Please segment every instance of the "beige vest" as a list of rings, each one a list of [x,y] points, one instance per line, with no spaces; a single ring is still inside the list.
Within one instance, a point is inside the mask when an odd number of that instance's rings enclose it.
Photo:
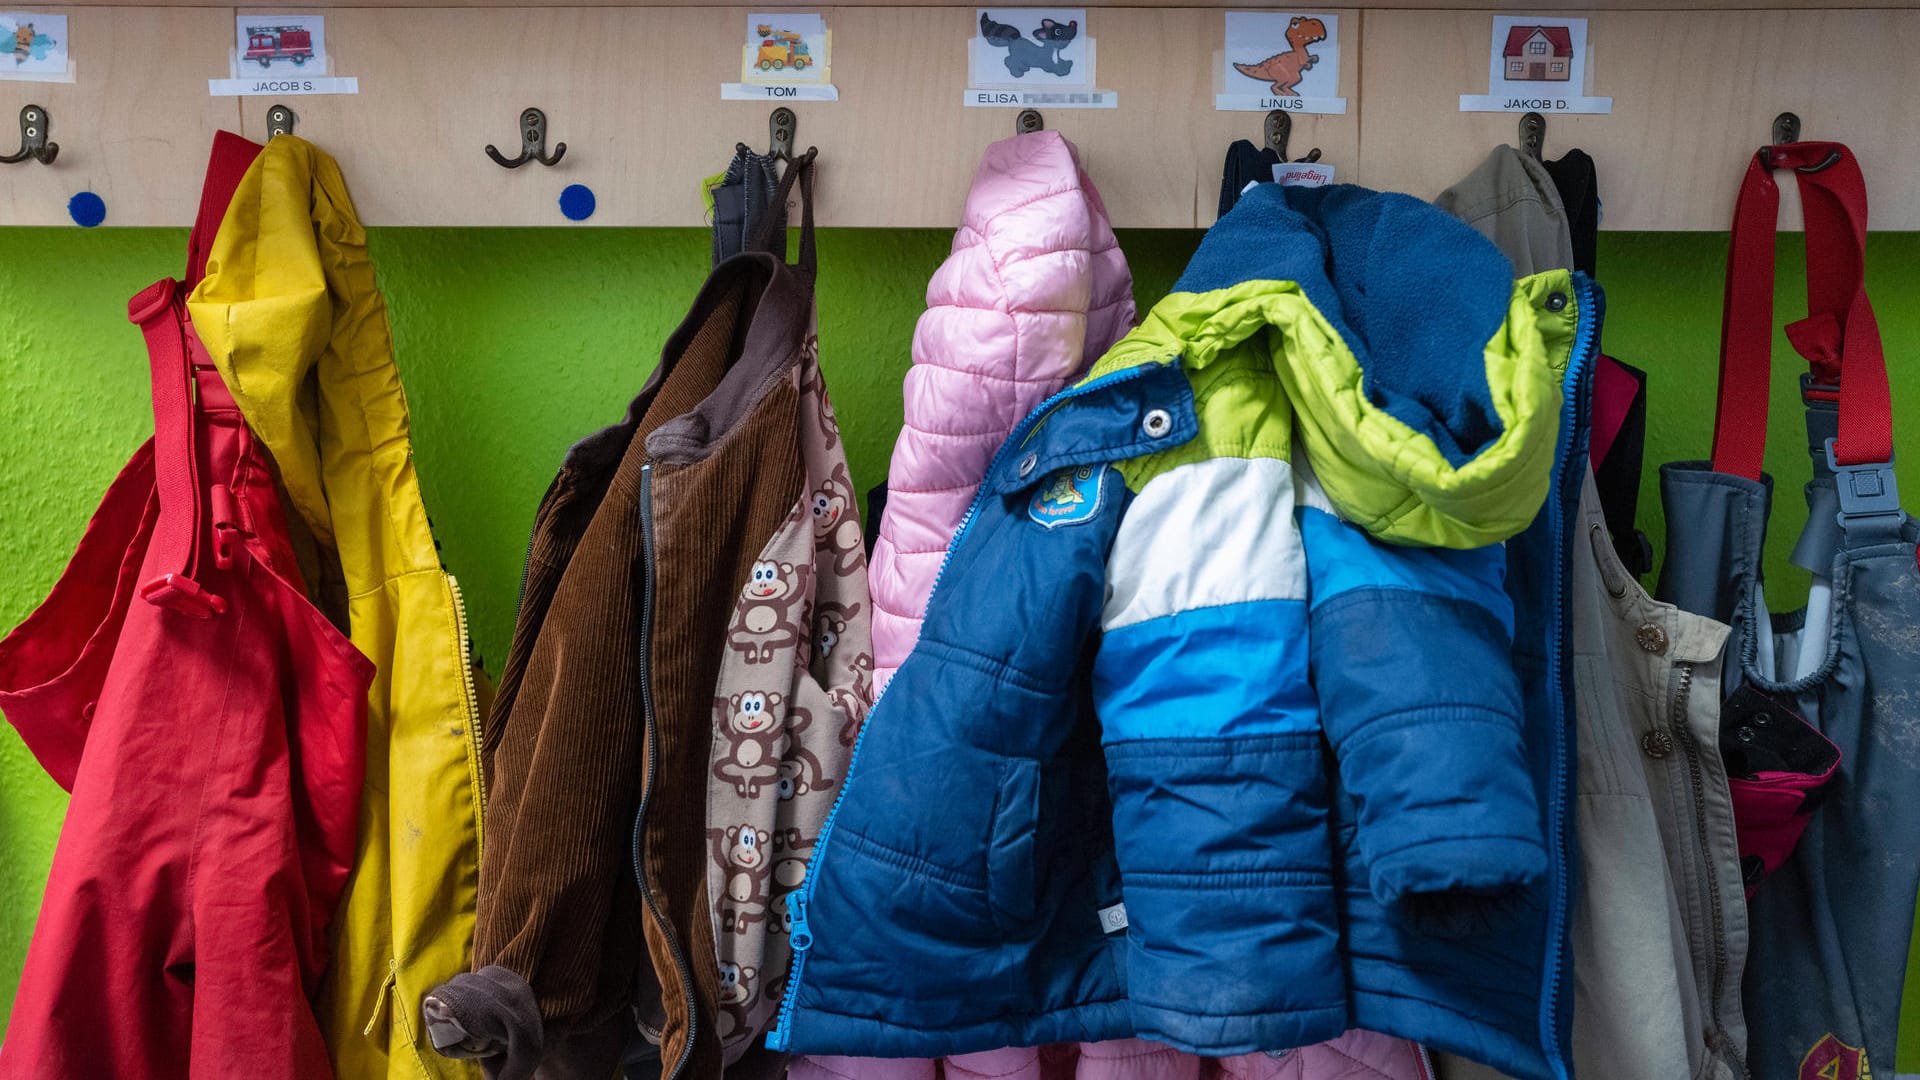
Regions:
[[[1579,1077],[1657,1080],[1742,1080],[1747,1034],[1739,995],[1749,934],[1731,802],[1719,747],[1720,678],[1727,626],[1653,601],[1617,560],[1590,476],[1582,491],[1582,520],[1572,553],[1577,745],[1576,845],[1581,859],[1573,929],[1575,992],[1573,1063]],[[1499,1072],[1443,1054],[1438,1058],[1442,1080],[1489,1080]]]

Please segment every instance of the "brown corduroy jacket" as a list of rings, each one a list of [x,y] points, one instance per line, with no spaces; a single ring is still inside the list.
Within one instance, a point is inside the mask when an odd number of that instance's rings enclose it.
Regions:
[[[658,1042],[664,1077],[713,1078],[756,1048],[778,1005],[789,959],[782,916],[841,781],[870,696],[872,666],[864,549],[845,457],[817,365],[810,278],[771,254],[742,254],[717,267],[624,421],[574,446],[536,514],[516,632],[484,744],[491,785],[474,971],[431,994],[424,1011],[437,1048],[485,1060],[494,1076],[608,1076],[636,1032]]]

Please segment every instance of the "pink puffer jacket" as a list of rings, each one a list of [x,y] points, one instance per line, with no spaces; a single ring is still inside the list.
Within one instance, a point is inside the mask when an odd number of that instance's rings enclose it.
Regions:
[[[1133,325],[1132,279],[1097,191],[1079,163],[1077,149],[1057,132],[1043,130],[991,144],[975,176],[951,253],[928,285],[928,309],[916,324],[912,366],[904,382],[905,422],[892,456],[887,504],[868,571],[874,610],[875,692],[879,692],[912,649],[944,554],[996,451],[1020,420],[1041,402],[1077,378]],[[930,1060],[826,1057],[794,1060],[789,1080],[1432,1080],[1418,1046],[1357,1030],[1331,1042],[1274,1057],[1256,1053],[1213,1063],[1149,1041],[1130,1039],[1073,1047],[1011,1048]]]
[[[990,145],[974,179],[951,253],[928,285],[928,309],[919,320],[913,342],[913,364],[904,381],[905,421],[892,457],[885,513],[868,569],[874,610],[875,688],[877,694],[911,650],[944,554],[999,445],[1032,408],[1077,377],[1132,327],[1134,312],[1131,277],[1098,194],[1079,164],[1076,148],[1056,131],[1041,131]]]

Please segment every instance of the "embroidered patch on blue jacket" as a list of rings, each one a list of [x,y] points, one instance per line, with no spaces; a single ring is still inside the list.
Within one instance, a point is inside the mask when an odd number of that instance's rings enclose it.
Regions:
[[[1032,520],[1049,529],[1057,526],[1081,524],[1097,516],[1102,504],[1102,481],[1108,467],[1104,464],[1069,467],[1056,471],[1044,480],[1030,502],[1028,513]]]

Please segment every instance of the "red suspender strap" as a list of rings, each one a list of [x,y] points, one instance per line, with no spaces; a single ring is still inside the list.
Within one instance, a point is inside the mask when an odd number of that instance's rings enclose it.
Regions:
[[[233,133],[222,130],[216,133],[203,187],[202,200],[189,243],[189,259],[185,283],[190,288],[198,283],[203,274],[212,243],[237,188],[254,161],[264,147]]]
[[[188,339],[189,332],[181,283],[165,278],[137,294],[128,304],[129,319],[141,328],[149,355],[155,428],[155,475],[161,510],[152,542],[159,574],[139,587],[142,598],[189,616],[204,618],[224,613],[226,603],[194,581],[204,528],[211,528],[198,469],[197,425]],[[197,282],[228,202],[261,147],[223,131],[217,135],[199,213],[190,243],[188,280]]]
[[[1892,461],[1891,405],[1885,363],[1876,321],[1863,284],[1867,211],[1864,181],[1857,162],[1844,145],[1824,141],[1767,146],[1751,160],[1736,203],[1729,255],[1713,460],[1714,470],[1759,479],[1764,457],[1773,327],[1774,256],[1779,194],[1771,169],[1792,167],[1802,195],[1807,253],[1808,317],[1785,328],[1789,340],[1809,363],[1815,394],[1832,394],[1840,401],[1835,460],[1842,465],[1878,464]]]

